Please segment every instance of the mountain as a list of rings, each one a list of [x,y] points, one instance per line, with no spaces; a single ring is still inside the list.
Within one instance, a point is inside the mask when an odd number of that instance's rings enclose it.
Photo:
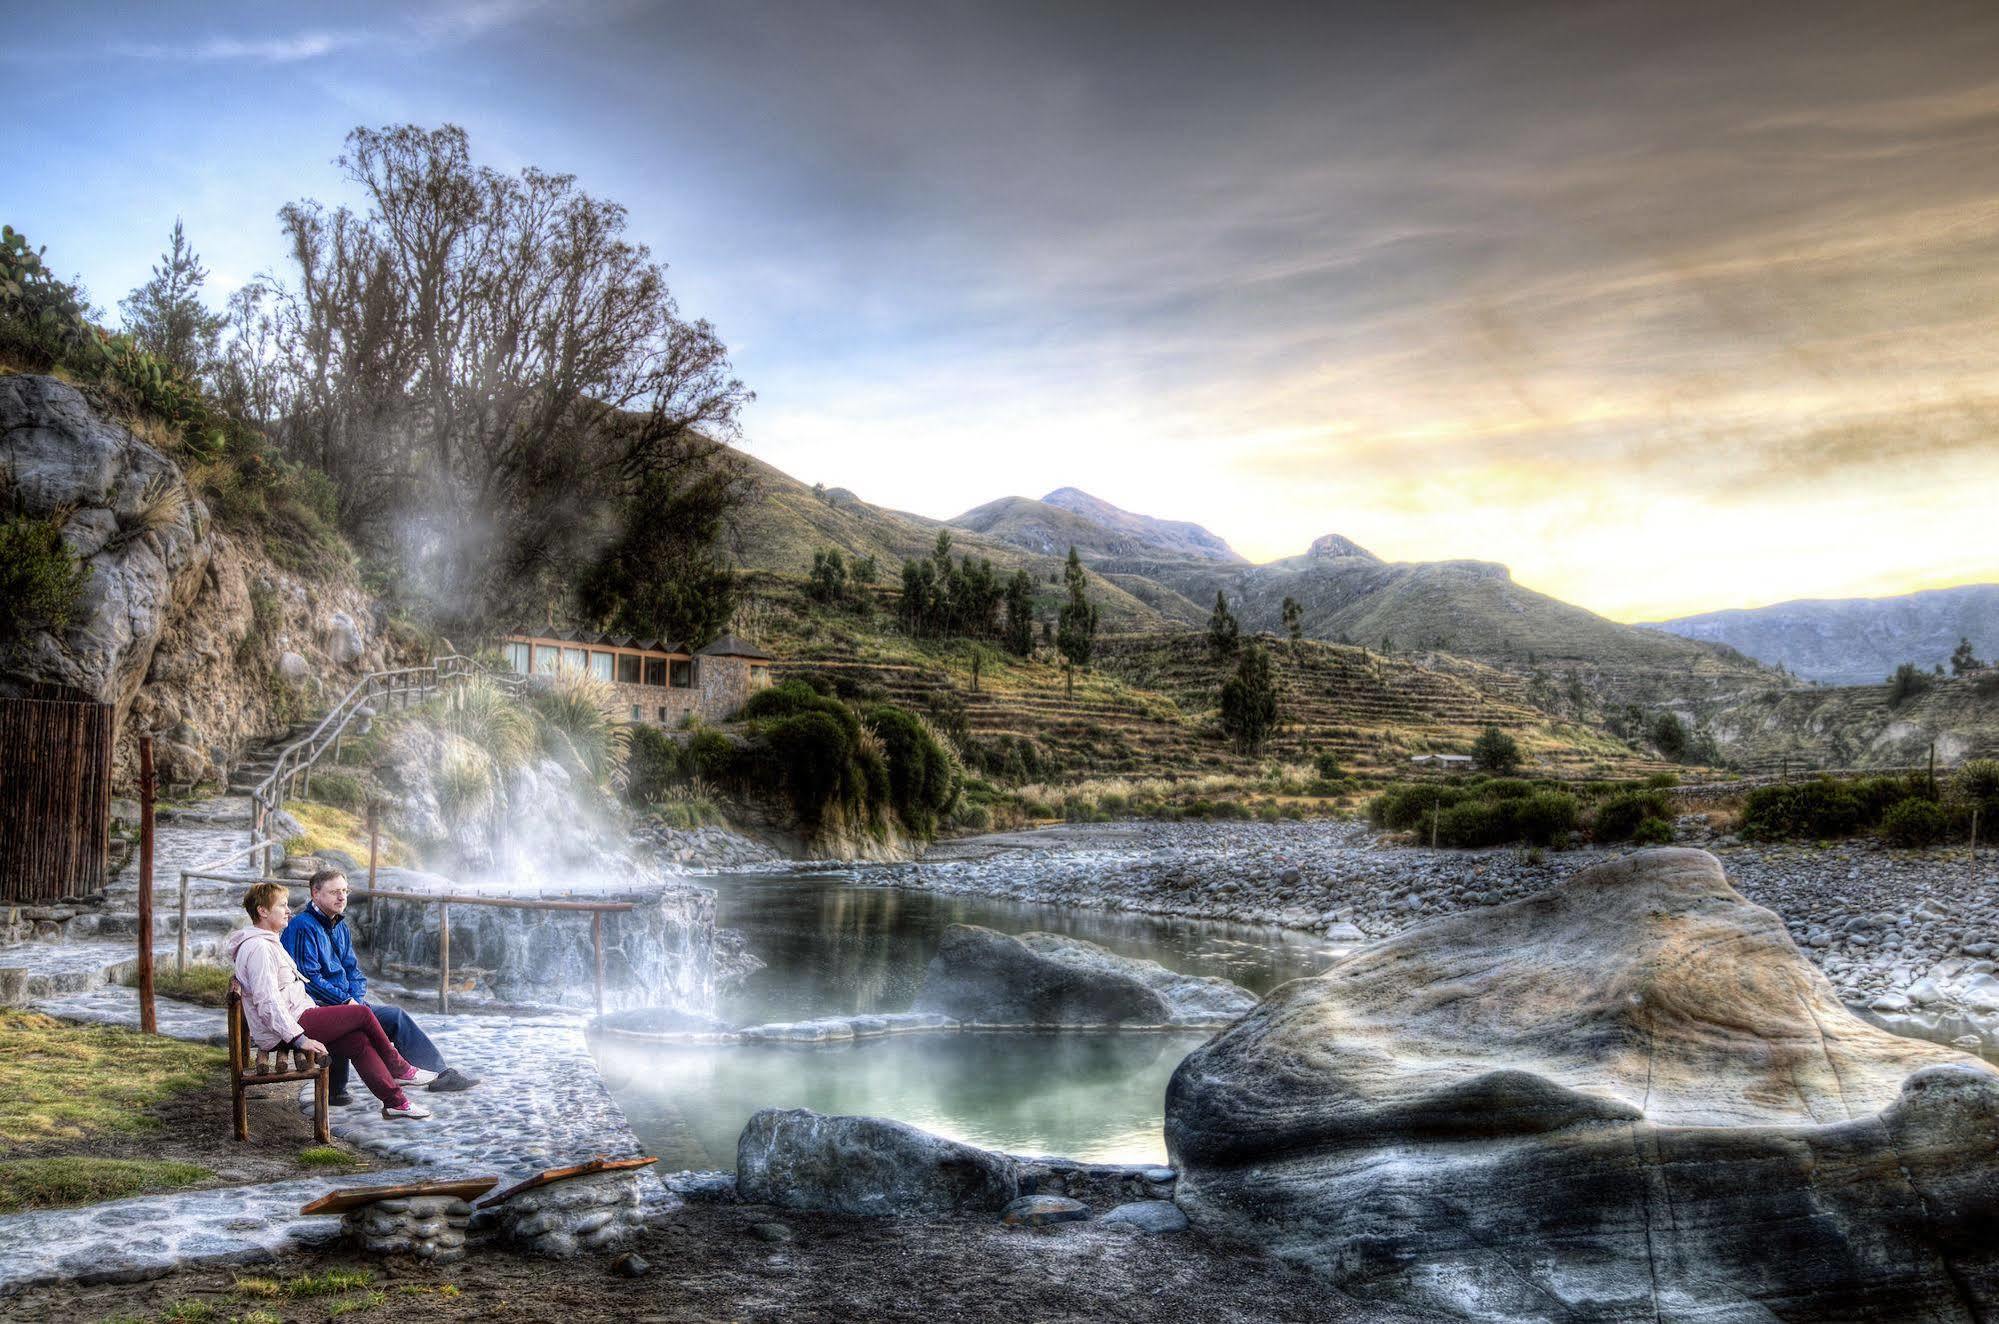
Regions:
[[[1037,500],[1008,496],[968,511],[948,522],[954,526],[986,535],[1044,555],[1065,556],[1070,545],[1078,548],[1080,554],[1107,557],[1160,557],[1238,565],[1247,564],[1223,539],[1195,523],[1162,519],[1129,512],[1073,487],[1062,487]]]
[[[1961,638],[1970,638],[1977,656],[1991,662],[1999,652],[1999,584],[1981,584],[1918,592],[1894,597],[1791,601],[1758,608],[1725,610],[1648,624],[1642,628],[1729,646],[1768,665],[1781,665],[1799,677],[1839,685],[1877,685],[1903,662],[1912,662],[1925,670],[1948,661]]]

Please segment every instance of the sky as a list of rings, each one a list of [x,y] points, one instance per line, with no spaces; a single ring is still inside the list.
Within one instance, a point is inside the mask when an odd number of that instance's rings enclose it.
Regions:
[[[1257,562],[1293,554],[1335,531],[1392,560],[1500,560],[1526,585],[1623,620],[1999,579],[1999,6],[1975,2],[1298,4],[601,3],[441,0],[424,6],[44,5],[12,17],[0,62],[7,140],[0,212],[108,309],[145,277],[177,215],[210,269],[213,301],[262,271],[285,276],[277,208],[295,198],[354,201],[333,160],[354,125],[459,123],[487,165],[557,169],[630,209],[631,233],[666,261],[683,311],[714,322],[757,400],[743,415],[745,448],[793,475],[932,517],[1071,484],[1133,511],[1200,522]]]

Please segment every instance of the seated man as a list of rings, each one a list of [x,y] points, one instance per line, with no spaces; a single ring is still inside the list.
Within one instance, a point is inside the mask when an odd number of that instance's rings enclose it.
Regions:
[[[283,928],[282,943],[306,981],[307,992],[321,1006],[352,1004],[365,1006],[366,980],[357,963],[350,930],[343,924],[350,886],[343,872],[326,868],[311,876],[309,903]],[[393,1006],[369,1007],[400,1054],[419,1067],[438,1074],[425,1088],[439,1093],[469,1089],[479,1082],[445,1065],[441,1054],[408,1014]],[[331,1103],[344,1105],[352,1101],[347,1089],[349,1063],[346,1057],[334,1056],[330,1070]]]

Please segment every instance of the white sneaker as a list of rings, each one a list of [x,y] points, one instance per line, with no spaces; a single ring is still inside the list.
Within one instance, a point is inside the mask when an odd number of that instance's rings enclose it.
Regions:
[[[396,1119],[419,1120],[429,1119],[433,1115],[429,1109],[414,1103],[410,1103],[401,1108],[383,1107],[380,1113],[384,1119]]]
[[[433,1071],[412,1067],[413,1074],[406,1078],[399,1080],[398,1083],[408,1086],[423,1087],[437,1079],[438,1073]]]

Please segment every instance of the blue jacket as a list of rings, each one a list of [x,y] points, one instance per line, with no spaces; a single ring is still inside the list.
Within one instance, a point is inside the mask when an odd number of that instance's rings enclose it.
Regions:
[[[282,945],[299,968],[312,998],[321,1005],[339,1005],[351,1000],[365,1001],[366,981],[355,956],[351,934],[343,918],[327,920],[310,904],[291,918],[281,936]]]

